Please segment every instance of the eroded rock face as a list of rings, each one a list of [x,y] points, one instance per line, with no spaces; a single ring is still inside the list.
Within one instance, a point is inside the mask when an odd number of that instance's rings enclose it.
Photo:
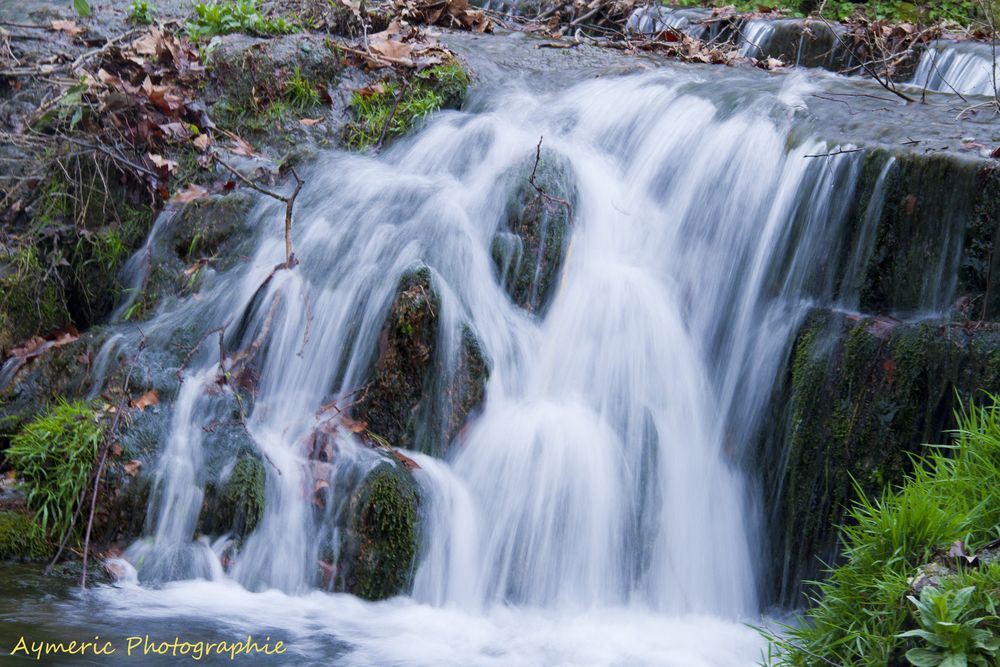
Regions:
[[[352,409],[355,418],[366,422],[370,430],[396,447],[414,449],[441,457],[469,417],[483,399],[488,369],[472,332],[465,328],[461,333],[461,344],[449,360],[449,351],[441,349],[440,314],[441,303],[431,282],[429,270],[422,269],[404,277],[380,336],[378,355],[369,379]]]
[[[542,313],[554,294],[567,249],[572,217],[572,211],[577,195],[571,167],[567,161],[556,153],[543,148],[535,175],[535,183],[549,198],[539,193],[529,180],[534,166],[534,157],[508,176],[517,183],[516,194],[508,204],[505,222],[498,231],[493,241],[492,254],[498,270],[500,282],[519,306],[534,313]]]
[[[947,430],[954,427],[953,414],[958,405],[981,396],[980,391],[1000,391],[1000,325],[935,321],[908,324],[886,317],[860,317],[816,310],[799,332],[789,367],[787,406],[774,425],[786,463],[765,473],[766,487],[780,493],[769,501],[774,555],[783,565],[779,587],[782,601],[795,602],[802,591],[802,581],[818,578],[821,559],[829,564],[836,555],[836,526],[842,523],[859,490],[874,498],[886,487],[900,482],[912,468],[910,453],[919,454],[923,443],[947,442]]]

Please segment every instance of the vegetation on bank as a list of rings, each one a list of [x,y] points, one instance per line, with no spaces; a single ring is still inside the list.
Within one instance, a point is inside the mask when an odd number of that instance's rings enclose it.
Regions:
[[[13,436],[5,455],[26,487],[26,501],[29,509],[35,512],[38,522],[42,529],[57,541],[74,528],[73,518],[91,474],[105,431],[100,414],[93,404],[82,402],[72,403],[61,401]]]
[[[989,23],[991,14],[995,16],[1000,10],[994,0],[993,7],[981,0],[937,0],[933,2],[916,3],[905,0],[870,0],[863,2],[853,2],[849,0],[741,0],[730,2],[723,0],[678,0],[667,4],[675,4],[681,7],[695,7],[699,6],[718,7],[733,6],[738,13],[749,13],[763,11],[777,11],[793,17],[820,16],[832,21],[847,21],[854,18],[870,20],[883,20],[892,23],[906,22],[921,25],[927,25],[942,21],[949,21],[967,27]]]
[[[386,139],[400,136],[410,130],[413,125],[430,114],[443,108],[460,106],[470,80],[458,62],[449,62],[415,73],[413,80],[386,82],[355,91],[350,99],[350,108],[355,121],[345,126],[344,137],[348,146],[358,150],[376,146]]]
[[[877,667],[889,665],[947,666],[996,664],[1000,619],[997,615],[1000,593],[1000,507],[996,497],[1000,475],[1000,399],[990,396],[991,406],[970,408],[958,416],[959,426],[954,444],[934,447],[927,456],[914,458],[915,473],[899,488],[885,491],[875,502],[862,495],[841,530],[843,563],[832,569],[828,580],[818,583],[812,606],[798,625],[773,638],[768,665],[788,666],[828,664]]]

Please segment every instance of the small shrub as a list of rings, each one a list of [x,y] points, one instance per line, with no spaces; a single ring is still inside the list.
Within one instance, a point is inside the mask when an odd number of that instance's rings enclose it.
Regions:
[[[987,657],[995,657],[1000,646],[1000,642],[990,630],[977,627],[985,617],[969,618],[968,608],[976,587],[970,586],[951,593],[928,585],[922,589],[919,600],[911,595],[907,597],[916,607],[920,628],[896,635],[901,638],[921,638],[927,646],[912,648],[906,652],[906,660],[917,667],[935,667],[967,664],[988,667]]]
[[[195,17],[185,26],[191,39],[203,38],[238,32],[262,36],[288,34],[298,31],[298,26],[290,23],[282,17],[269,18],[262,15],[255,0],[226,0],[221,1],[200,2],[195,5]]]
[[[134,23],[146,25],[153,23],[156,12],[155,7],[146,0],[133,0],[130,6],[129,13],[129,20]]]
[[[91,404],[60,401],[56,406],[27,425],[13,437],[6,456],[27,488],[27,505],[34,511],[42,528],[58,540],[70,530],[73,515],[90,476],[104,432],[100,417]]]

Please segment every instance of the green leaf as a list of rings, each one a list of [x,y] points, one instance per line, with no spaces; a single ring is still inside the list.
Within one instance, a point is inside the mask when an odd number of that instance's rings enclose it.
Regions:
[[[909,649],[905,655],[908,661],[916,667],[937,667],[942,664],[942,654],[938,652],[920,648]]]
[[[76,11],[78,15],[85,18],[91,16],[92,12],[91,8],[87,1],[88,0],[73,0],[73,4]]]
[[[965,653],[952,653],[944,657],[944,661],[941,661],[939,667],[968,667],[967,659]]]

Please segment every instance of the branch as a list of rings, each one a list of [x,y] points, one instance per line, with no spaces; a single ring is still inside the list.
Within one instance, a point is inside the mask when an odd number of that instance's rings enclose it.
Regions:
[[[293,166],[290,170],[296,182],[296,186],[289,196],[282,195],[261,186],[244,176],[234,167],[215,154],[214,158],[247,186],[267,196],[282,202],[286,204],[284,236],[285,240],[285,250],[286,260],[284,266],[279,267],[291,269],[298,263],[294,255],[292,247],[292,216],[294,203],[304,183]]]
[[[529,180],[529,182],[539,195],[544,198],[555,203],[561,204],[567,208],[567,213],[572,217],[572,206],[569,201],[553,196],[549,194],[535,182],[537,168],[540,161],[540,151],[543,139],[542,135],[536,147],[536,153],[535,160]]]
[[[846,149],[838,148],[837,150],[832,152],[820,154],[814,154],[806,155],[803,157],[809,158],[822,157],[835,156],[843,154],[859,152],[865,150],[863,146],[862,148]]]

